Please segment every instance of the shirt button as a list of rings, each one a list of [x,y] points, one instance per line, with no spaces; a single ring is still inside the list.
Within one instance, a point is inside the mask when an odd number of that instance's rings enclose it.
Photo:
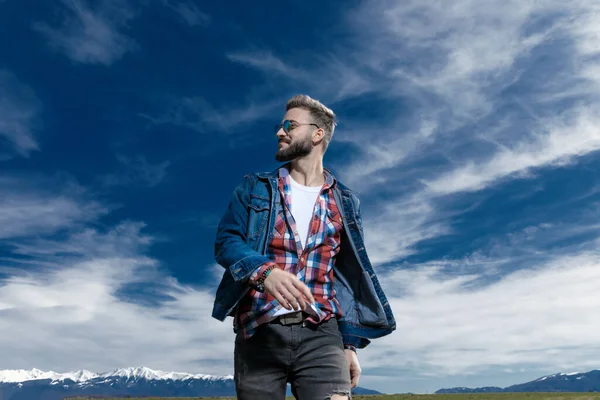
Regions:
[[[301,262],[304,262],[304,257],[301,257]]]

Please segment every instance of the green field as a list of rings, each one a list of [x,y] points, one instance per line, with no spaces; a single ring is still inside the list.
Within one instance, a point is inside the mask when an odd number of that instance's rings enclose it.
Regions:
[[[493,393],[471,394],[441,394],[419,395],[404,394],[392,395],[357,395],[352,398],[356,400],[600,400],[600,393],[555,393]],[[235,397],[207,398],[203,397],[195,398],[175,398],[153,397],[136,398],[132,397],[130,398],[102,398],[102,400],[158,400],[175,399],[198,400],[203,399],[236,400]],[[93,398],[87,397],[73,397],[69,400],[88,400]],[[293,397],[288,397],[287,400],[293,400]]]

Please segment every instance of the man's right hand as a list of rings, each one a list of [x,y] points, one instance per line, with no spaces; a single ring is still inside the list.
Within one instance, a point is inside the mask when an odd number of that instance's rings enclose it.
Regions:
[[[266,292],[270,294],[285,308],[289,310],[304,310],[308,306],[314,302],[314,298],[308,287],[293,274],[278,268],[274,268],[264,281],[264,287]]]

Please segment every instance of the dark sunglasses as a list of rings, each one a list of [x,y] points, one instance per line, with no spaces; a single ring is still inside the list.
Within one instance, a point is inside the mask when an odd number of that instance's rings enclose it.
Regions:
[[[273,127],[276,134],[280,129],[283,129],[286,134],[297,126],[304,125],[312,125],[318,127],[316,128],[320,128],[317,124],[311,123],[299,123],[295,121],[291,120],[286,120],[281,123],[282,124],[277,124]],[[293,127],[291,126],[294,125]]]

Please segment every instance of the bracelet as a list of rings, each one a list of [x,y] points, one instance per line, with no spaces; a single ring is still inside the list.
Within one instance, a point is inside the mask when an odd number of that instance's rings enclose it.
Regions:
[[[256,285],[256,291],[260,292],[264,292],[264,282],[270,273],[275,267],[275,265],[270,265],[261,275],[259,279],[257,280]]]
[[[345,344],[344,347],[344,349],[350,350],[356,353],[357,351],[355,346],[347,344]]]

